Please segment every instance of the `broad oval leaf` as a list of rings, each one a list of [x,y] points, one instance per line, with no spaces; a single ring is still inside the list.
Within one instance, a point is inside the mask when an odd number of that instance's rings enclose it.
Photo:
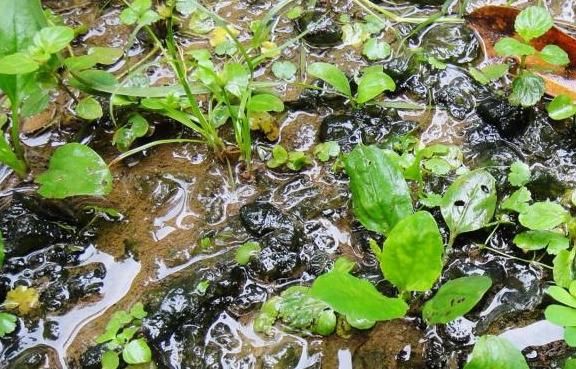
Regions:
[[[562,250],[557,254],[553,260],[553,277],[554,281],[558,286],[566,288],[570,288],[571,283],[574,278],[574,269],[573,265],[576,254],[576,248],[574,248],[570,251],[566,250]]]
[[[421,211],[407,217],[400,221],[392,230],[384,243],[382,252],[380,256],[380,265],[385,278],[402,291],[428,291],[442,274],[444,246],[436,221],[428,212]]]
[[[543,35],[553,27],[554,23],[550,14],[546,8],[539,6],[530,6],[520,12],[516,18],[515,21],[514,27],[516,31],[524,40],[529,41]]]
[[[557,286],[550,286],[546,291],[547,294],[551,296],[555,300],[572,308],[576,308],[576,297],[572,296],[567,290],[561,287]]]
[[[532,55],[536,53],[536,49],[532,46],[528,44],[523,43],[513,38],[509,37],[506,37],[501,39],[494,45],[494,49],[499,56],[507,57],[512,56],[521,56]]]
[[[538,202],[531,205],[523,212],[519,216],[519,221],[523,226],[532,230],[550,230],[555,228],[565,222],[569,214],[561,205],[548,201],[544,202]]]
[[[486,276],[468,276],[448,281],[440,288],[434,297],[425,304],[423,308],[423,316],[429,324],[447,323],[469,312],[482,298],[492,285],[492,280]]]
[[[248,110],[254,112],[271,112],[269,111],[278,112],[282,112],[284,109],[284,104],[280,98],[274,95],[270,94],[259,94],[251,97],[251,98],[247,106]]]
[[[526,251],[533,251],[547,248],[547,252],[554,255],[558,254],[561,250],[565,250],[569,248],[569,239],[563,235],[559,233],[551,231],[528,231],[516,235],[513,240],[514,244]]]
[[[550,64],[556,65],[560,65],[560,66],[569,64],[570,60],[568,55],[563,49],[556,45],[547,45],[540,51],[539,55],[543,60]]]
[[[358,145],[344,160],[345,169],[350,179],[350,186],[352,197],[354,213],[365,228],[386,235],[400,220],[413,213],[412,201],[408,186],[398,165],[385,151],[373,146]]]
[[[100,118],[103,116],[103,112],[102,107],[98,101],[94,97],[89,96],[79,101],[76,107],[76,113],[80,118],[88,120],[95,120]]]
[[[566,327],[576,327],[576,309],[566,306],[554,304],[548,306],[545,310],[545,316],[547,320],[554,324]]]
[[[512,84],[512,92],[509,97],[509,100],[512,105],[519,105],[525,107],[533,106],[540,101],[545,91],[545,82],[543,78],[531,72],[524,71],[518,76],[514,80]]]
[[[492,219],[496,208],[497,197],[494,177],[485,170],[481,169],[470,172],[459,177],[450,185],[443,198],[441,208],[441,212],[450,230],[452,239],[462,233],[474,231],[482,228],[488,225]]]
[[[125,347],[122,352],[122,357],[124,361],[128,364],[141,364],[150,362],[152,357],[150,348],[145,340],[141,338],[130,341]]]
[[[359,81],[356,102],[360,104],[366,103],[379,95],[385,91],[393,91],[397,88],[392,78],[382,71],[372,71],[364,74]]]
[[[464,369],[529,369],[525,359],[521,352],[507,340],[501,337],[487,335],[480,337],[477,341],[472,352],[471,359],[464,367]]]
[[[40,30],[34,37],[34,44],[42,49],[46,54],[54,54],[65,48],[74,38],[75,34],[72,28],[65,26],[52,26],[50,27],[46,27]]]
[[[0,58],[0,74],[13,75],[27,74],[38,70],[40,65],[26,54],[22,53],[16,53]]]
[[[563,95],[559,95],[554,98],[547,106],[547,110],[550,117],[555,120],[561,120],[569,118],[576,115],[576,106],[570,97]]]
[[[107,195],[112,189],[112,176],[106,164],[98,154],[88,146],[77,143],[70,143],[58,148],[51,157],[48,170],[36,178],[36,182],[40,184],[38,193],[47,198],[51,198],[60,199],[73,196],[85,195],[92,196],[98,196]]]
[[[339,68],[332,64],[321,62],[311,64],[308,68],[308,73],[311,75],[324,81],[330,85],[336,90],[341,93],[351,98],[351,91],[349,82],[346,76]]]
[[[369,281],[355,277],[346,272],[334,270],[320,276],[314,281],[310,292],[312,296],[325,302],[338,313],[357,319],[363,319],[375,321],[389,320],[403,317],[406,313],[408,309],[408,305],[400,298],[392,298],[382,295]]]

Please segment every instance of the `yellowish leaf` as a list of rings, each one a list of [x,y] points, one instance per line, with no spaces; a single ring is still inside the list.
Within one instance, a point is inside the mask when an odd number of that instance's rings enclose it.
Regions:
[[[29,288],[25,286],[19,286],[14,289],[8,292],[6,297],[5,304],[6,308],[13,310],[18,310],[20,314],[25,315],[34,309],[39,305],[39,295],[38,291],[34,288]]]

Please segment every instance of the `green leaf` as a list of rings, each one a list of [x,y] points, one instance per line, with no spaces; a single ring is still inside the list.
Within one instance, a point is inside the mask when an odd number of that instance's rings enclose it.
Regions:
[[[42,29],[35,35],[33,40],[34,44],[48,54],[54,54],[60,51],[69,45],[69,44],[75,37],[74,31],[72,28],[65,26],[53,26],[51,27],[46,27]]]
[[[132,306],[129,312],[130,315],[135,319],[139,319],[139,320],[143,319],[147,316],[147,312],[145,311],[144,306],[141,302],[138,302]]]
[[[252,257],[256,255],[261,251],[261,245],[257,242],[246,242],[239,247],[236,251],[235,258],[236,262],[241,265],[247,265]]]
[[[112,189],[112,183],[113,179],[107,165],[97,153],[87,146],[79,143],[69,143],[58,148],[51,157],[48,170],[41,174],[36,178],[36,182],[40,184],[38,192],[42,197],[60,199],[68,197],[84,195],[89,196],[103,196],[108,194]]]
[[[128,364],[142,364],[147,363],[151,361],[152,357],[151,351],[147,343],[143,338],[139,338],[131,341],[125,346],[122,352],[122,357],[124,361]]]
[[[311,64],[308,68],[308,72],[310,75],[320,79],[324,81],[333,87],[337,91],[348,97],[352,97],[352,95],[349,82],[346,76],[339,68],[334,65],[327,63],[321,62]]]
[[[312,162],[309,156],[304,152],[296,151],[292,151],[288,153],[288,159],[286,165],[290,170],[297,171],[301,170],[305,166],[311,164]]]
[[[539,37],[545,34],[548,30],[552,28],[554,23],[550,14],[546,8],[539,6],[529,6],[520,12],[516,18],[515,21],[514,27],[516,31],[524,40],[528,42],[535,38]]]
[[[363,53],[370,61],[384,59],[390,55],[391,51],[390,45],[387,42],[379,41],[375,38],[371,38],[364,43],[362,54]]]
[[[562,250],[558,253],[553,260],[553,275],[554,281],[558,286],[566,288],[570,288],[574,275],[573,265],[576,254],[576,248],[574,248],[570,251]]]
[[[555,228],[567,221],[569,214],[561,205],[548,201],[544,202],[538,202],[531,205],[524,212],[519,215],[519,221],[523,226],[532,230],[550,230]]]
[[[279,167],[284,164],[288,161],[288,153],[286,149],[280,145],[275,145],[272,149],[272,158],[267,161],[266,163],[267,167],[271,168],[275,168]]]
[[[553,304],[548,306],[545,310],[544,314],[546,319],[547,320],[554,324],[566,327],[576,327],[576,309],[566,306]]]
[[[102,356],[101,362],[102,366],[102,369],[117,369],[120,363],[118,353],[117,353],[113,351],[106,351]]]
[[[487,335],[478,338],[471,355],[471,359],[464,367],[464,369],[529,369],[525,359],[521,352],[507,340],[501,337]]]
[[[507,74],[509,69],[509,65],[505,63],[501,63],[499,64],[494,64],[488,65],[482,68],[481,71],[490,81],[494,81],[499,79],[503,77]]]
[[[515,161],[510,167],[510,172],[508,175],[508,180],[511,185],[517,187],[525,186],[524,185],[529,182],[531,176],[530,167],[526,164],[520,161]]]
[[[242,64],[236,63],[228,63],[225,64],[221,75],[221,79],[226,90],[233,95],[240,98],[245,91],[247,90],[250,78],[250,73],[246,66]]]
[[[539,52],[539,56],[545,61],[550,64],[562,66],[571,63],[568,55],[563,49],[556,45],[551,44],[546,46]]]
[[[492,286],[492,280],[486,276],[469,276],[447,281],[438,291],[434,297],[425,304],[422,311],[424,317],[429,324],[445,324],[467,313],[481,300],[484,295]]]
[[[397,88],[392,78],[382,71],[382,67],[378,67],[378,69],[370,69],[370,71],[363,74],[358,83],[358,90],[356,100],[357,104],[363,104],[373,99],[385,91],[393,91]]]
[[[333,270],[318,277],[314,282],[311,288],[311,295],[325,302],[336,311],[341,314],[352,317],[354,319],[365,319],[375,321],[379,321],[395,319],[403,317],[406,313],[408,309],[408,305],[400,298],[392,298],[382,295],[369,281],[355,277],[346,272]]]
[[[564,364],[563,369],[576,369],[576,359],[572,358],[568,358]],[[567,331],[570,329],[572,335],[576,335],[576,331],[573,327],[569,327],[565,329]],[[569,344],[572,348],[576,346],[576,339],[573,339],[571,342],[575,344]],[[568,339],[566,339],[566,335],[565,334],[565,339],[568,343]]]
[[[353,209],[356,216],[365,228],[385,235],[402,219],[413,213],[412,201],[408,186],[396,161],[391,158],[387,152],[375,146],[357,145],[353,151],[344,158],[344,164],[346,172],[350,178],[350,189],[352,193]]]
[[[428,291],[442,274],[444,246],[436,221],[428,212],[420,211],[401,220],[392,229],[384,243],[380,259],[380,265],[385,278],[402,291]]]
[[[295,75],[297,71],[297,66],[293,62],[287,61],[277,61],[272,64],[272,71],[275,77],[285,80],[291,80]]]
[[[4,337],[7,334],[9,334],[13,332],[16,328],[17,317],[13,315],[8,313],[0,312],[0,338]]]
[[[531,251],[540,250],[548,247],[547,251],[550,254],[557,255],[562,250],[569,249],[569,239],[559,233],[550,231],[528,231],[516,235],[513,241],[518,247],[526,251]]]
[[[571,347],[576,347],[576,327],[565,327],[564,330],[564,340],[567,345]],[[567,366],[563,367],[566,368],[566,367]]]
[[[14,170],[18,175],[22,176],[26,176],[27,167],[25,162],[19,159],[12,149],[10,145],[6,139],[2,131],[0,129],[0,162],[8,166]]]
[[[22,53],[17,53],[9,55],[0,58],[0,74],[13,75],[26,74],[31,73],[38,70],[40,65],[26,54]]]
[[[545,292],[552,297],[556,301],[573,308],[576,308],[576,297],[572,296],[567,290],[561,287],[557,286],[550,286]]]
[[[529,205],[528,203],[532,200],[531,193],[526,187],[521,187],[513,193],[501,203],[501,208],[507,210],[511,210],[520,213],[524,212],[528,209]]]
[[[113,137],[112,144],[116,146],[120,151],[126,151],[129,149],[136,139],[143,137],[148,133],[149,129],[149,124],[147,120],[141,115],[137,113],[133,113],[129,118],[127,124],[121,127],[115,132]]]
[[[0,8],[2,11],[0,14],[0,58],[13,54],[24,52],[32,43],[33,38],[39,30],[49,25],[48,24],[39,0],[0,0]],[[13,105],[19,105],[21,99],[26,87],[34,78],[33,74],[19,75],[8,75],[2,74],[0,77],[0,88],[10,99]]]
[[[540,77],[530,72],[524,71],[514,79],[512,86],[512,92],[509,97],[509,102],[513,105],[519,105],[525,107],[533,106],[540,101],[545,91],[545,87],[544,80]]]
[[[518,56],[516,57],[532,55],[536,54],[536,49],[530,45],[522,42],[510,37],[505,37],[496,42],[494,49],[498,55],[503,57]]]
[[[337,157],[340,153],[340,148],[339,144],[335,141],[326,141],[328,142],[321,143],[315,146],[313,153],[320,161],[324,162],[328,161],[331,157]]]
[[[574,104],[571,98],[565,95],[558,95],[548,104],[547,108],[550,118],[557,120],[561,120],[569,118],[576,115],[576,104]]]
[[[103,111],[101,106],[99,102],[93,97],[89,96],[79,101],[76,107],[76,114],[81,118],[87,120],[95,120],[101,118],[103,115]]]
[[[441,210],[444,219],[450,230],[452,239],[462,233],[474,231],[483,228],[489,224],[495,212],[497,197],[494,178],[490,173],[483,169],[479,169],[465,174],[456,179],[449,187],[444,195]]]
[[[107,342],[115,339],[120,330],[126,325],[132,322],[133,316],[125,311],[121,310],[115,312],[110,319],[106,325],[105,332],[96,338],[95,342],[99,344]]]
[[[276,112],[280,112],[284,111],[284,104],[281,99],[274,95],[270,94],[259,94],[251,97],[251,98],[247,106],[247,110],[254,112],[269,112],[271,111]]]

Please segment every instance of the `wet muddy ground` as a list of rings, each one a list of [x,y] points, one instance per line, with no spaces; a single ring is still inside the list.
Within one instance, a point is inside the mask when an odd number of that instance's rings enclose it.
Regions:
[[[532,368],[556,368],[571,352],[562,341],[562,329],[544,321],[543,309],[548,301],[542,292],[551,278],[548,269],[479,249],[491,230],[474,232],[458,239],[441,281],[481,271],[493,279],[493,287],[471,313],[446,325],[428,327],[417,312],[428,295],[420,296],[405,319],[379,323],[369,331],[352,330],[347,337],[324,337],[287,332],[279,326],[270,337],[253,332],[253,319],[263,301],[292,285],[306,284],[330,268],[336,256],[345,255],[359,263],[355,273],[372,281],[384,292],[393,289],[383,278],[366,240],[379,237],[365,230],[353,217],[346,175],[319,161],[299,173],[268,169],[258,154],[267,152],[274,144],[258,135],[255,144],[256,161],[252,178],[245,178],[243,164],[221,162],[200,144],[158,146],[113,166],[114,190],[108,198],[96,200],[98,206],[115,208],[123,215],[118,219],[102,219],[81,209],[91,198],[53,202],[37,198],[30,183],[19,183],[4,169],[0,169],[0,229],[5,236],[8,255],[0,280],[0,299],[15,285],[35,286],[41,293],[41,310],[21,321],[18,331],[0,340],[0,368],[100,368],[101,347],[94,342],[114,312],[142,300],[149,314],[142,327],[153,351],[154,363],[143,368],[268,368],[455,369],[463,366],[477,336],[485,334],[503,335],[524,352]],[[543,111],[525,112],[511,106],[495,92],[476,83],[461,66],[483,61],[482,47],[473,32],[463,24],[449,25],[438,24],[427,27],[408,41],[411,46],[432,50],[449,66],[442,70],[416,64],[402,54],[382,63],[400,86],[390,99],[416,102],[422,108],[407,110],[374,107],[356,111],[336,96],[292,86],[277,87],[289,107],[279,118],[281,144],[290,149],[308,150],[321,141],[338,141],[345,152],[359,142],[389,145],[396,136],[413,132],[425,142],[460,144],[468,167],[492,167],[502,195],[509,193],[501,167],[520,159],[530,164],[536,178],[529,186],[536,199],[559,198],[576,184],[576,147],[574,126],[550,122]],[[108,162],[118,154],[110,144],[111,123],[106,119],[85,127],[66,113],[70,102],[61,96],[50,119],[32,123],[24,141],[36,172],[46,167],[47,154],[69,139],[89,142]],[[356,47],[343,45],[338,16],[361,17],[362,10],[348,1],[319,1],[331,27],[283,51],[283,58],[298,63],[322,60],[336,63],[351,75],[367,64]],[[89,30],[74,47],[79,50],[95,45],[124,47],[131,30],[118,22],[121,3],[73,0],[43,2],[71,24],[89,24]],[[271,1],[207,1],[223,17],[243,29],[271,7]],[[259,259],[240,267],[233,258],[239,245],[255,239],[264,247]],[[490,242],[493,248],[522,258],[522,253],[511,244],[514,227],[500,227]],[[150,51],[150,42],[141,34],[128,52],[130,59],[111,67],[120,73]],[[154,117],[155,139],[177,135],[194,136],[171,122]],[[277,44],[297,34],[297,24],[280,17],[273,30]],[[168,67],[152,63],[144,73],[150,82],[161,83],[172,80]],[[385,2],[393,11],[411,14],[429,14],[433,6]],[[565,1],[550,5],[558,18],[573,22],[576,3]],[[181,42],[192,48],[206,46],[206,39],[190,39],[181,33]],[[452,181],[448,178],[426,184],[438,193]],[[401,25],[396,31],[407,35],[413,26]],[[470,2],[471,9],[482,4]]]

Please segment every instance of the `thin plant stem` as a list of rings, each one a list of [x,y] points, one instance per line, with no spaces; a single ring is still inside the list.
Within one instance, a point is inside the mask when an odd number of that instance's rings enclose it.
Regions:
[[[394,22],[399,23],[405,23],[420,24],[427,21],[430,17],[403,17],[396,14],[368,0],[352,0],[359,5],[363,4],[367,7],[371,8],[380,13],[388,19]],[[457,17],[449,17],[441,17],[435,20],[435,23],[444,23],[459,24],[464,23],[464,19]]]
[[[200,140],[188,139],[167,139],[163,140],[157,140],[130,150],[123,153],[112,160],[108,165],[109,168],[115,165],[125,159],[136,154],[153,147],[165,144],[186,143],[195,143],[199,144],[206,143]]]
[[[506,254],[506,253],[491,247],[484,244],[480,245],[479,245],[481,249],[485,249],[490,251],[491,252],[498,254],[509,259],[511,259],[528,263],[537,265],[544,268],[551,270],[553,269],[552,267],[539,261],[520,258],[512,255]]]
[[[11,138],[12,144],[17,157],[24,162],[24,151],[20,139],[20,120],[19,103],[15,102],[11,104],[12,117]]]

